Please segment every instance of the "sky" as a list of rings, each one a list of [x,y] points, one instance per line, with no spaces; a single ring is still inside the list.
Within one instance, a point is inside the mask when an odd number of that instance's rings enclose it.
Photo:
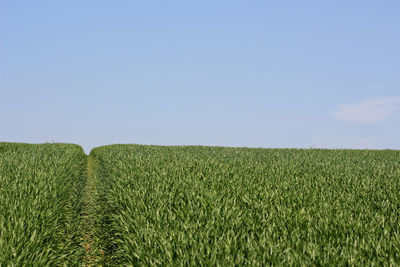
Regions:
[[[93,147],[117,143],[172,145],[205,145],[262,147],[400,149],[400,15],[400,1],[234,1],[174,1],[112,1],[88,0],[48,1],[0,0],[0,141],[37,143],[48,142],[64,142],[81,144],[87,152]]]

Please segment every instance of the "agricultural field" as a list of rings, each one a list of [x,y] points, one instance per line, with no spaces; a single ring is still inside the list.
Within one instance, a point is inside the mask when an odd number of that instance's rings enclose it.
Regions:
[[[93,159],[96,172],[99,197],[103,210],[101,227],[105,246],[105,263],[113,265],[176,265],[237,266],[289,265],[400,265],[400,151],[318,150],[229,148],[207,147],[172,147],[129,145],[114,145],[94,149],[90,155]]]
[[[315,265],[385,265],[399,266],[400,260],[400,151],[293,149],[271,149],[177,146],[111,145],[93,149],[88,157],[78,145],[58,144],[35,145],[0,143],[0,265],[41,265],[127,266],[157,265],[216,266]]]
[[[80,146],[64,144],[46,144],[40,145],[0,143],[0,267],[9,265],[20,266],[77,265],[81,260],[84,250],[81,245],[81,218],[82,196],[86,180],[86,156]]]

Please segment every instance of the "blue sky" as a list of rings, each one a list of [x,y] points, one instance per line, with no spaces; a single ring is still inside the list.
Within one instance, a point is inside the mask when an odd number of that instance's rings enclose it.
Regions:
[[[22,1],[2,0],[0,6],[0,140],[22,142],[69,142],[81,144],[88,151],[95,146],[116,143],[162,144],[167,145],[205,145],[271,147],[299,147],[400,149],[400,1],[151,1]]]

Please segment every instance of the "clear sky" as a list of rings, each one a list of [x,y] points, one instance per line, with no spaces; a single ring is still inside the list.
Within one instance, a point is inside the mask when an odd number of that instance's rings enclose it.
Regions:
[[[271,147],[382,148],[400,149],[400,1],[222,1],[173,1],[88,1],[30,1],[0,0],[0,141],[27,142],[70,142],[80,144],[88,151],[95,146],[117,143],[129,143],[175,145],[205,145]]]

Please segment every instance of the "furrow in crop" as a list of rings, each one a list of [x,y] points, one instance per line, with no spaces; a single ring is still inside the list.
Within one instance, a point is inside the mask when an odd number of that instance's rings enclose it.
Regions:
[[[96,266],[100,265],[103,261],[104,256],[104,252],[100,244],[98,236],[98,220],[99,208],[98,201],[97,181],[95,173],[93,169],[93,159],[89,156],[87,159],[87,179],[85,189],[84,205],[82,213],[83,232],[82,245],[86,252],[84,257],[83,262],[85,266]]]

